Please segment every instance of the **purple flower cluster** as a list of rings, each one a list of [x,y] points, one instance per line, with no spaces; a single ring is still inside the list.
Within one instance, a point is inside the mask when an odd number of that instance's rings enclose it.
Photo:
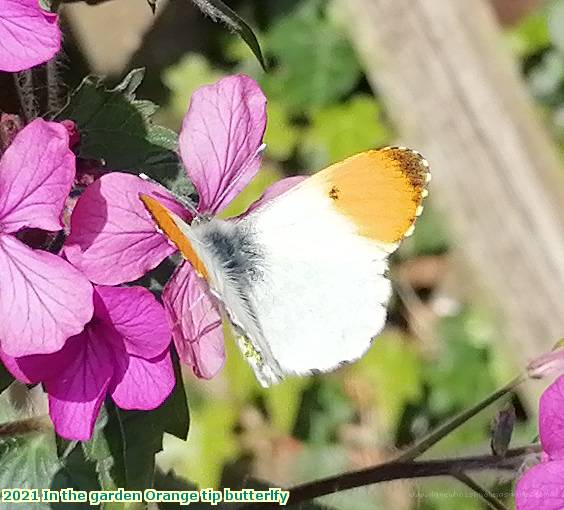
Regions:
[[[36,119],[18,132],[4,149],[0,163],[0,358],[15,378],[27,383],[42,383],[48,395],[50,416],[58,433],[67,439],[90,439],[99,409],[107,395],[123,409],[152,409],[160,405],[172,391],[175,382],[169,347],[172,336],[181,360],[192,367],[197,376],[210,379],[221,369],[225,357],[220,312],[205,283],[187,262],[181,264],[162,292],[164,308],[148,290],[138,286],[119,286],[140,278],[177,250],[159,233],[139,198],[140,193],[154,196],[189,222],[193,215],[162,188],[131,174],[112,172],[93,178],[78,200],[68,197],[74,184],[84,181],[76,175],[76,160],[71,148],[78,139],[72,125]],[[181,130],[179,150],[188,175],[199,193],[198,214],[217,214],[248,184],[260,167],[263,134],[266,126],[265,98],[255,81],[245,76],[231,76],[195,92]],[[18,71],[48,60],[59,50],[61,37],[56,16],[43,11],[36,0],[0,0],[0,70]],[[63,231],[67,235],[61,252],[32,249],[26,241],[31,233]],[[300,178],[289,178],[274,185],[250,208],[254,208],[294,185]],[[63,225],[62,214],[72,209],[69,225]]]

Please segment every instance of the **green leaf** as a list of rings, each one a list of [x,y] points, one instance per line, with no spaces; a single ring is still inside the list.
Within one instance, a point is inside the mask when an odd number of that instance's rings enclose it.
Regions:
[[[318,168],[343,159],[356,153],[388,144],[392,135],[391,130],[382,120],[379,106],[373,97],[366,95],[357,95],[343,103],[329,106],[317,111],[313,114],[311,127],[306,131],[305,143],[302,149],[309,157],[307,158],[312,166]]]
[[[49,488],[53,477],[60,465],[56,452],[54,433],[42,433],[4,440],[0,441],[0,463],[2,467],[0,471],[0,488],[41,489]],[[25,503],[25,509],[41,510],[50,508],[48,503]],[[3,510],[17,510],[23,508],[22,503],[11,503],[3,502],[1,506]]]
[[[0,489],[14,488],[39,490],[50,487],[52,478],[59,468],[60,464],[57,453],[54,431],[42,428],[39,432],[29,432],[21,435],[0,439]],[[6,391],[0,397],[0,422],[5,422],[31,418],[14,405]],[[48,504],[40,503],[15,503],[1,502],[0,507],[4,510],[19,510],[23,508],[35,510],[42,510],[50,508]],[[22,384],[22,389],[27,395],[29,391]]]
[[[151,117],[157,110],[158,106],[149,101],[136,99],[135,92],[143,79],[144,69],[137,69],[130,72],[119,85],[112,89],[108,89],[95,78],[87,77],[72,94],[68,103],[57,116],[58,120],[71,119],[76,123],[81,136],[79,154],[81,158],[103,160],[109,169],[136,173],[143,172],[161,182],[171,182],[176,178],[181,167],[176,151],[178,141],[176,133],[166,128],[153,124]]]
[[[273,97],[285,101],[295,114],[302,116],[304,112],[315,111],[338,100],[354,88],[361,76],[361,70],[354,52],[343,31],[318,8],[317,1],[304,3],[278,22],[266,36],[266,45],[278,63],[277,69],[272,73],[263,77],[262,83],[269,97]]]
[[[69,488],[76,490],[89,491],[100,490],[100,486],[98,482],[94,463],[87,460],[81,448],[74,448],[69,455],[65,457],[60,469],[56,472],[50,485],[51,490],[59,490]],[[83,503],[59,502],[61,503],[51,503],[51,510],[80,510],[91,506]]]
[[[0,362],[0,393],[2,393],[14,380],[13,376],[8,372],[4,366]]]
[[[100,484],[106,490],[121,487],[131,490],[141,490],[152,487],[155,468],[155,454],[162,450],[163,436],[165,432],[184,440],[187,438],[189,419],[185,393],[178,363],[175,360],[176,384],[174,391],[160,407],[152,411],[125,411],[118,408],[110,402],[106,402],[105,413],[101,413],[92,441],[83,444],[84,452],[87,459],[96,463]]]
[[[249,25],[235,12],[220,0],[192,0],[195,5],[204,13],[209,16],[212,20],[222,22],[231,30],[237,33],[245,42],[249,47],[265,71],[268,69],[262,53],[259,42]]]

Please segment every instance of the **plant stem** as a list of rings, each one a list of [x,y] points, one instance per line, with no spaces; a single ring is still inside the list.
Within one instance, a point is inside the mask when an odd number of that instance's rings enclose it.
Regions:
[[[526,379],[526,375],[520,375],[507,384],[494,392],[472,407],[455,416],[435,430],[397,457],[397,461],[408,461],[417,458],[442,439],[447,435],[462,425],[481,411],[510,392],[517,386]]]
[[[507,510],[506,506],[487,490],[474,481],[473,479],[464,473],[462,473],[453,475],[453,477],[465,485],[483,498],[486,503],[494,510]]]
[[[32,70],[28,69],[14,74],[14,78],[23,116],[26,122],[29,122],[38,116],[38,109],[34,91]]]
[[[540,444],[527,447],[517,448],[508,451],[505,457],[489,455],[462,457],[443,460],[415,461],[408,461],[396,460],[369,468],[321,479],[308,483],[289,488],[290,495],[287,505],[294,505],[323,496],[359,487],[393,480],[434,477],[441,476],[457,476],[464,472],[490,470],[514,470],[521,464],[523,456],[540,451]],[[240,508],[240,510],[262,510],[279,507],[277,503],[254,503]]]
[[[57,54],[53,58],[46,63],[46,74],[47,96],[47,112],[52,115],[53,115],[62,108],[62,103],[61,105],[62,94],[61,82],[58,67],[59,63]]]

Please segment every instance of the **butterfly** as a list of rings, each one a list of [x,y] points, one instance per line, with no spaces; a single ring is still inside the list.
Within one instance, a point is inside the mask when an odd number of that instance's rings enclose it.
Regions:
[[[387,304],[391,295],[391,284],[387,276],[388,258],[413,230],[416,219],[420,215],[430,176],[428,162],[416,151],[403,147],[388,147],[356,154],[313,175],[244,216],[229,220],[199,216],[188,224],[153,197],[141,194],[140,198],[162,232],[172,241],[217,298],[239,340],[239,345],[261,384],[267,386],[278,382],[287,375],[302,375],[329,371],[360,358],[369,348],[373,338],[384,328]]]

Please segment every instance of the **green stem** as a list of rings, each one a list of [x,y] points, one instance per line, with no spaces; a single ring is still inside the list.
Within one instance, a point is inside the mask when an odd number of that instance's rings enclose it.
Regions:
[[[526,375],[520,375],[501,388],[494,392],[472,407],[463,411],[449,420],[438,428],[397,457],[397,461],[408,461],[417,458],[442,439],[484,409],[509,393],[517,386],[526,379]]]
[[[491,508],[495,510],[507,510],[506,506],[500,501],[492,494],[488,490],[481,486],[477,483],[470,477],[464,473],[463,473],[453,475],[453,477],[465,485],[483,498],[483,499],[489,506]]]

